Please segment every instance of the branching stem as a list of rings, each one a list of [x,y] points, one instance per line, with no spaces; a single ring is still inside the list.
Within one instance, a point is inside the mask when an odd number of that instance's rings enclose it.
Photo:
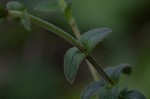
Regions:
[[[71,9],[68,10],[70,11],[66,13],[65,9],[67,8],[67,4],[66,4],[65,0],[59,0],[59,4],[65,17],[73,32],[76,38],[79,39],[81,35],[80,31],[76,22],[75,18],[74,17]],[[86,60],[87,66],[88,64],[89,69],[94,81],[100,80],[99,79],[97,73],[95,69],[92,65],[88,60]]]
[[[77,40],[66,32],[61,29],[58,27],[57,27],[50,23],[30,14],[28,14],[32,22],[33,23],[40,26],[41,27],[42,27],[53,32],[66,40],[70,43],[77,47],[80,51],[85,52],[86,52],[86,50],[84,46]],[[95,68],[99,73],[104,80],[108,83],[112,85],[113,85],[112,81],[110,79],[106,73],[105,73],[103,69],[95,60],[90,54],[89,56],[88,54],[87,59]],[[7,16],[9,20],[9,17],[20,17],[22,14],[22,12],[18,11],[8,11],[8,15]]]
[[[63,30],[50,23],[48,23],[48,22],[37,17],[30,14],[29,15],[29,16],[32,22],[33,23],[37,25],[39,25],[39,26],[51,31],[60,36],[66,40],[70,43],[77,47],[79,49],[84,52],[85,50],[84,46],[80,43],[73,37]],[[22,15],[22,12],[18,11],[9,11],[8,14],[8,19],[10,15],[10,17],[18,17]]]

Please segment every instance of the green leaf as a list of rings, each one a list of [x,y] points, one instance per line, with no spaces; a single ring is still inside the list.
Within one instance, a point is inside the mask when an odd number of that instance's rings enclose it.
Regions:
[[[79,40],[86,48],[88,52],[91,52],[96,46],[96,45],[108,36],[112,30],[109,28],[95,28],[97,29],[90,30],[84,33]]]
[[[13,21],[17,22],[21,22],[21,23],[24,27],[26,30],[30,31],[31,29],[31,24],[29,16],[26,9],[23,5],[16,1],[12,1],[8,3],[7,4],[7,8],[8,10],[21,11],[22,13],[22,14],[19,18],[18,16],[16,17],[11,17],[10,15],[10,19]]]
[[[91,84],[86,87],[82,93],[82,97],[81,95],[82,99],[90,99],[92,95],[93,95],[97,93],[99,89],[101,89],[104,85],[99,82],[95,82]]]
[[[66,54],[64,60],[64,73],[66,77],[70,83],[73,83],[73,81],[75,78],[76,74],[78,70],[79,65],[81,62],[86,56],[86,54],[81,52],[75,47],[74,47],[70,49],[69,49]]]
[[[8,5],[6,5],[8,10],[12,10],[23,11],[25,8],[22,4],[16,1],[11,1],[6,4]]]
[[[119,65],[115,67],[110,67],[106,69],[105,70],[105,71],[111,79],[113,81],[115,82],[113,83],[118,83],[119,79],[121,73],[126,73],[124,74],[130,75],[132,70],[131,71],[131,66],[128,64],[122,64],[120,65]]]
[[[128,90],[125,90],[121,91],[119,95],[121,98],[122,99],[146,99],[146,98],[143,94],[138,91],[134,90],[126,91]]]
[[[57,1],[54,1],[50,0],[46,2],[44,2],[46,1],[42,2],[35,7],[34,10],[44,12],[54,12],[62,10],[61,9]]]
[[[99,99],[119,99],[118,88],[117,84],[116,86],[112,86],[110,87],[106,86],[101,89],[100,88],[99,95]]]
[[[24,10],[21,17],[21,22],[25,29],[29,31],[31,30],[31,24],[29,16],[26,10]]]

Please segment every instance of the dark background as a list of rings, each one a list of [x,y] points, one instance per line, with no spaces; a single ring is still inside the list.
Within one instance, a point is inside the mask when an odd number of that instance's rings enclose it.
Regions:
[[[35,25],[32,25],[32,31],[30,32],[26,31],[21,25],[6,21],[0,22],[0,94],[0,99],[80,99],[80,93],[88,83],[92,82],[92,77],[85,63],[86,62],[82,62],[77,76],[73,85],[69,84],[66,79],[63,72],[63,58],[66,50],[73,46],[67,42],[63,39],[53,33]],[[146,95],[148,99],[150,98],[150,33],[150,0],[74,0],[72,4],[72,9],[75,17],[77,21],[79,27],[82,33],[94,28],[101,27],[107,27],[112,28],[113,32],[111,35],[97,46],[92,53],[101,64],[105,67],[110,66],[114,66],[123,63],[128,63],[132,65],[133,71],[131,76],[122,75],[120,81],[120,89],[127,87],[131,89],[139,90]],[[30,13],[31,13],[50,22],[66,31],[72,35],[74,35],[62,14],[58,12],[54,13],[48,13],[38,12],[33,10],[36,5],[39,4],[40,0],[17,0],[27,7]],[[0,2],[6,3],[12,0],[0,0]]]

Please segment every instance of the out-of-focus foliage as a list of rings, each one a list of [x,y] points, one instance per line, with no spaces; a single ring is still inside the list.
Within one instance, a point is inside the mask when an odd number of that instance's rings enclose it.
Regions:
[[[82,65],[77,76],[77,80],[74,82],[74,86],[70,86],[67,82],[64,76],[63,69],[63,57],[67,49],[71,46],[67,42],[50,32],[36,26],[33,27],[31,32],[26,31],[23,27],[16,24],[4,21],[0,25],[0,91],[2,94],[0,97],[2,99],[40,99],[44,98],[49,99],[79,99],[79,96],[85,85],[91,81],[92,79],[87,68],[84,63]],[[130,78],[123,75],[120,80],[121,81],[120,86],[128,85],[130,89],[138,89],[147,96],[147,99],[149,99],[150,84],[150,43],[149,45],[150,39],[150,1],[148,0],[73,0],[72,7],[73,12],[82,33],[93,28],[102,27],[107,27],[112,28],[113,32],[110,37],[109,37],[96,47],[93,53],[96,58],[105,66],[115,65],[121,63],[130,63],[133,67],[133,73]],[[16,0],[24,4],[28,8],[29,12],[42,18],[62,28],[68,32],[73,35],[72,31],[63,17],[59,12],[53,13],[41,13],[33,10],[34,8],[41,0]],[[10,0],[0,0],[5,4]]]
[[[22,23],[23,26],[25,26],[23,27],[29,31],[31,30],[31,24],[30,19],[28,15],[28,13],[26,9],[23,5],[18,2],[14,1],[10,2],[8,2],[7,5],[6,4],[8,10],[21,11],[23,13],[21,17],[19,17],[13,18],[15,17],[11,18],[11,20],[16,21],[16,19],[18,23],[18,20],[21,24]]]

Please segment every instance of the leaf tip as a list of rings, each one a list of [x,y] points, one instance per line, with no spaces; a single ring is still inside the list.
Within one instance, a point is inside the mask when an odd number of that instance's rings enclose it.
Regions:
[[[119,66],[123,68],[122,72],[128,75],[130,75],[132,73],[132,69],[130,64],[125,63],[120,65]]]
[[[75,78],[71,78],[71,77],[67,75],[69,75],[64,69],[64,74],[68,82],[72,85],[74,81]]]

